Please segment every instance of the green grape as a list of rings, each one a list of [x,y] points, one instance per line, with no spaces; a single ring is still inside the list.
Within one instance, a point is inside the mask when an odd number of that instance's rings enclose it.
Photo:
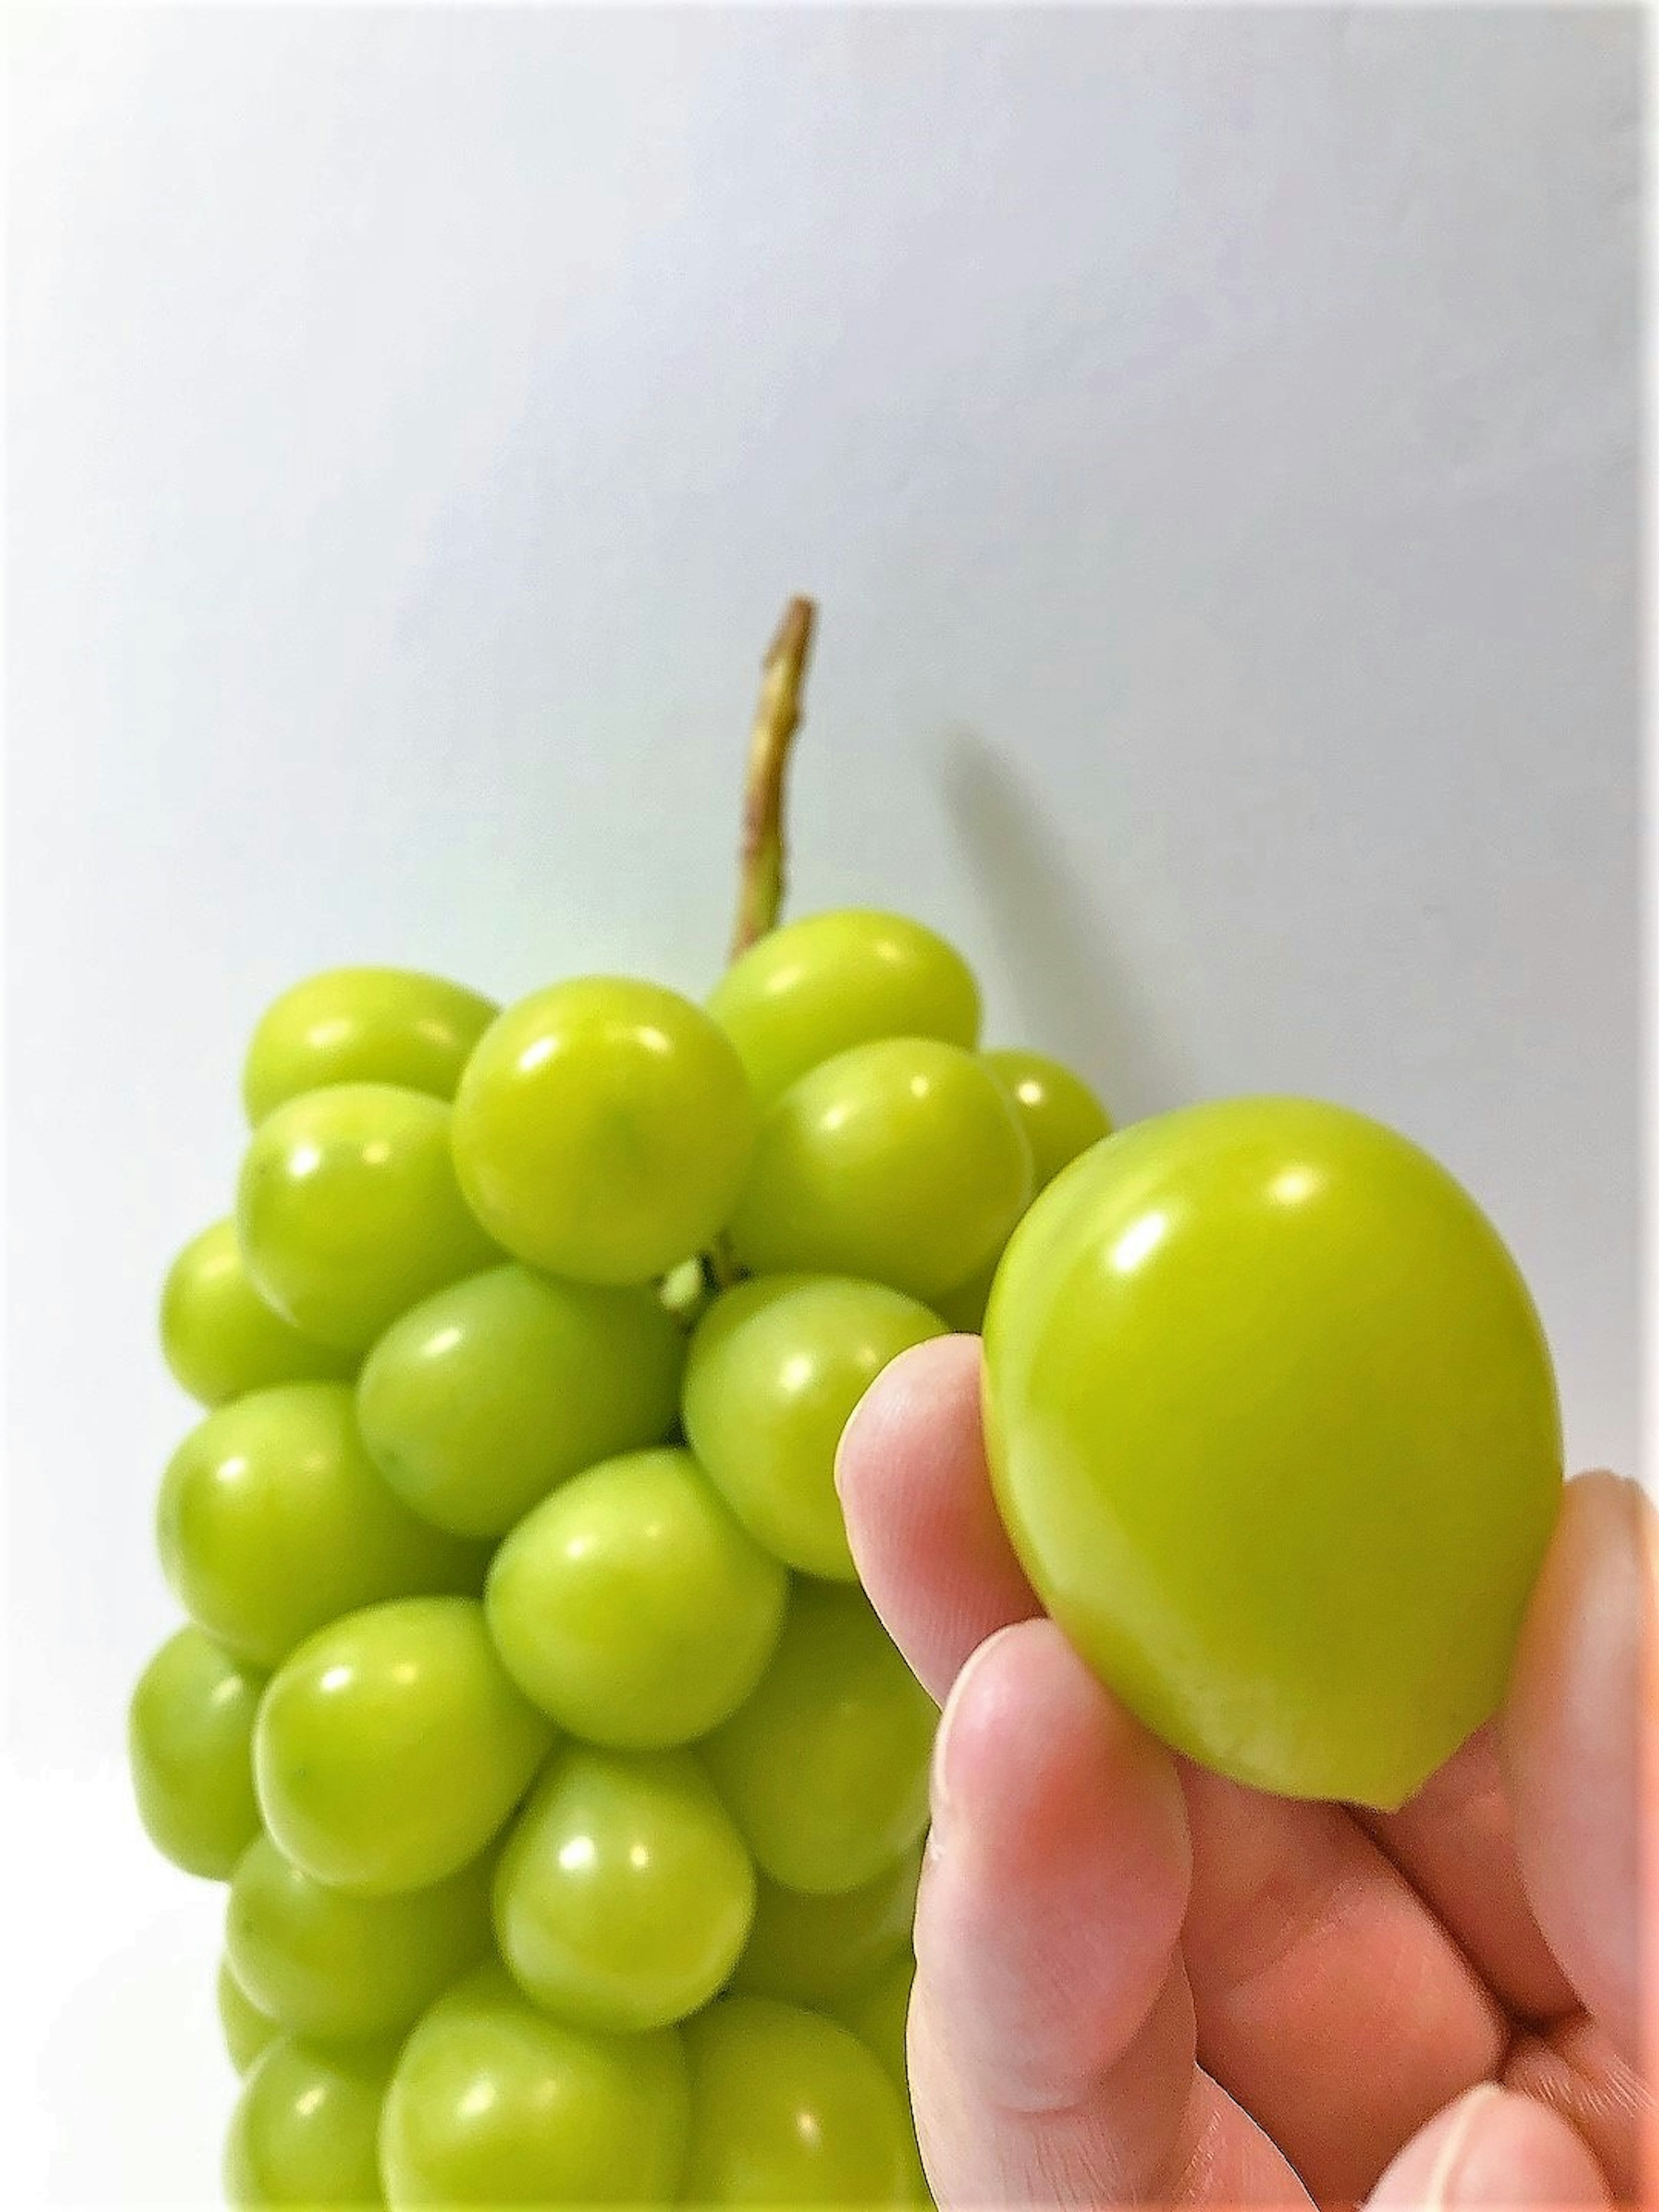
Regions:
[[[756,1872],[736,1827],[694,1757],[685,1752],[614,1753],[571,1744],[555,1756],[505,1847],[495,1885],[495,1927],[501,1955],[524,1991],[550,2014],[580,2027],[630,2033],[667,2026],[706,2003],[727,1979],[747,1938],[755,1905]]]
[[[484,1565],[478,1549],[441,1534],[410,1512],[386,1484],[363,1448],[348,1385],[313,1382],[252,1393],[206,1416],[179,1445],[163,1477],[157,1516],[158,1544],[164,1573],[187,1612],[201,1627],[256,1667],[274,1668],[306,1636],[334,1618],[372,1602],[403,1595],[477,1590]]]
[[[1526,1602],[1556,1517],[1562,1480],[1562,1442],[1550,1356],[1524,1283],[1490,1224],[1451,1176],[1400,1135],[1344,1109],[1293,1099],[1249,1098],[1194,1108],[1130,1127],[1066,1169],[1021,1225],[1000,1270],[986,1325],[986,1427],[993,1479],[1003,1516],[1032,1584],[1085,1659],[1152,1729],[1181,1752],[1264,1791],[1396,1806],[1497,1708]]]
[[[499,1536],[565,1478],[613,1454],[658,1442],[674,1425],[685,1338],[650,1291],[556,1281],[515,1264],[490,1269],[441,1290],[394,1322],[369,1355],[358,1385],[358,1408],[366,1443],[388,1481],[413,1510],[441,1527],[472,1536]]]
[[[908,2100],[908,2017],[915,1969],[915,1958],[908,1942],[866,1982],[826,2004],[825,2009],[860,2038],[878,2059],[889,2076]]]
[[[816,2008],[833,2010],[836,2001],[866,1987],[878,1972],[908,1951],[921,1854],[917,1845],[868,1882],[848,1892],[816,1896],[784,1888],[763,1877],[758,1885],[754,1924],[730,1986],[737,1990]]]
[[[137,1808],[146,1832],[161,1853],[189,1873],[217,1880],[226,1880],[260,1824],[253,1790],[250,1749],[254,1716],[264,1680],[194,1626],[180,1629],[155,1653],[140,1676],[128,1710],[129,1758]]]
[[[555,985],[511,1007],[486,1033],[470,1060],[455,1102],[453,1149],[461,1185],[478,1218],[510,1253],[562,1277],[603,1284],[645,1283],[708,1246],[732,1212],[752,1146],[755,1110],[741,1065],[725,1036],[702,1011],[674,993],[640,981],[590,977]]]
[[[1060,1061],[1024,1048],[1000,1048],[986,1050],[982,1057],[1012,1098],[1032,1147],[1036,1191],[1045,1188],[1065,1166],[1111,1132],[1112,1124],[1103,1105],[1080,1078]]]
[[[359,1355],[406,1309],[456,1279],[483,1268],[501,1256],[467,1209],[456,1182],[449,1152],[450,1108],[422,1092],[381,1085],[345,1084],[291,1098],[260,1123],[244,1158],[238,1188],[236,1233],[254,1286],[298,1328],[323,1343]]]
[[[729,1717],[755,1688],[776,1644],[788,1588],[785,1570],[744,1533],[689,1450],[664,1449],[611,1459],[574,1478],[520,1523],[496,1553],[485,1592],[486,1616],[501,1660],[521,1689],[568,1732],[598,1744],[626,1748],[661,1748],[692,1741]]]
[[[216,1983],[217,2007],[227,2050],[236,2073],[245,2075],[262,2052],[282,2033],[276,2021],[255,2005],[236,1980],[227,1960],[221,1960]]]
[[[266,1827],[283,1853],[320,1882],[363,1896],[384,1896],[425,1887],[461,1870],[492,1843],[524,1793],[553,1739],[550,1725],[518,1692],[495,1656],[479,1603],[463,1598],[429,1598],[382,1604],[337,1620],[301,1645],[269,1684],[255,1724],[255,1782]]]
[[[991,1260],[964,1283],[935,1298],[933,1307],[951,1332],[975,1334],[981,1333],[989,1297],[1004,1245]]]
[[[493,1002],[442,978],[389,968],[362,967],[325,971],[294,985],[269,1006],[256,1028],[244,1066],[242,1090],[249,1120],[256,1125],[289,1099],[324,1086],[362,1083],[394,1085],[449,1100],[473,1046],[499,1011]]]
[[[748,1530],[791,1566],[812,1575],[849,1582],[857,1579],[833,1479],[836,1452],[845,1422],[878,1372],[902,1351],[943,1332],[938,1316],[912,1299],[878,1284],[830,1277],[779,1276],[750,1279],[722,1293],[698,1326],[687,1364],[683,1400],[685,1431],[715,1484]]]
[[[307,2212],[342,2212],[344,2206],[383,2205],[376,2143],[383,2105],[398,2054],[395,2042],[320,2048],[285,2035],[272,2042],[257,2060],[244,2083],[232,2120],[224,2160],[224,2192],[235,2212],[271,2206],[304,2207]]]
[[[704,2204],[890,2206],[912,2202],[908,2115],[899,2095],[872,2053],[837,2021],[760,1996],[736,1996],[724,1999],[687,2024],[684,2034],[690,2078],[691,2118],[684,2194],[686,2202]]]
[[[556,2021],[528,2005],[498,1966],[483,1968],[439,2001],[416,2028],[404,2048],[386,2099],[380,2141],[382,2170],[392,2212],[428,2207],[667,2203],[676,2200],[684,2165],[689,2100],[684,2057],[678,2032],[669,2029],[623,2037],[597,2034]]]
[[[320,2040],[362,2039],[405,2029],[442,1990],[484,1955],[490,1945],[490,1892],[495,1864],[488,1856],[431,1887],[388,1897],[359,1897],[326,1887],[286,1859],[267,1836],[258,1837],[235,1868],[227,1908],[226,1954],[238,1984],[254,2004],[290,2033]]]
[[[657,1286],[658,1299],[680,1328],[688,1331],[694,1328],[711,1301],[714,1294],[703,1259],[699,1255],[685,1260],[667,1273]]]
[[[979,1057],[957,1046],[927,1039],[900,1038],[860,1045],[814,1068],[777,1099],[763,1121],[749,1176],[730,1228],[738,1260],[755,1273],[806,1272],[866,1277],[924,1300],[963,1281],[995,1254],[1029,1200],[1033,1176],[1030,1144],[1008,1094]]]
[[[731,965],[709,996],[708,1010],[734,1042],[757,1098],[764,1104],[823,1060],[860,1044],[895,1036],[929,1037],[971,1048],[979,1035],[980,1000],[973,973],[953,947],[923,925],[900,915],[847,908],[806,916],[767,933]]]
[[[161,1306],[161,1340],[167,1364],[181,1387],[206,1407],[216,1407],[246,1393],[292,1381],[343,1379],[355,1370],[353,1356],[304,1337],[259,1294],[250,1279],[238,1244],[234,1222],[227,1218],[200,1233],[176,1256],[165,1279]]]
[[[849,1890],[872,1881],[920,1838],[927,1821],[928,1762],[937,1715],[931,1699],[913,1677],[860,1590],[803,1582],[795,1586],[777,1652],[758,1689],[744,1706],[699,1747],[763,1872],[786,1887],[819,1894]]]

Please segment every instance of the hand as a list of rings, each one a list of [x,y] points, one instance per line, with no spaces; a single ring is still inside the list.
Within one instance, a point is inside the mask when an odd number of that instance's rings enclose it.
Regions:
[[[1659,1560],[1653,1511],[1634,1485],[1601,1474],[1573,1481],[1530,1606],[1504,1710],[1394,1814],[1266,1796],[1173,1757],[1088,1673],[1028,1587],[995,1516],[979,1425],[979,1342],[960,1336],[921,1345],[888,1368],[848,1427],[837,1474],[854,1553],[871,1597],[918,1676],[945,1707],[934,1761],[932,1833],[915,1924],[917,1972],[908,2028],[913,2098],[928,2178],[941,2206],[1167,2204],[1581,2204],[1637,2198],[1638,2141],[1652,2107],[1638,2078],[1638,1745],[1650,1722],[1642,1702],[1641,1638]]]

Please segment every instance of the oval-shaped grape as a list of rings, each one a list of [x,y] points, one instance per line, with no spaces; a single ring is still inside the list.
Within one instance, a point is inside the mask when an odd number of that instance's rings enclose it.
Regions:
[[[471,1048],[499,1010],[492,1001],[440,977],[391,968],[358,967],[326,970],[293,985],[269,1006],[256,1027],[243,1069],[242,1091],[249,1120],[254,1125],[293,1097],[325,1086],[349,1083],[387,1084],[450,1099]]]
[[[859,1044],[894,1036],[931,1037],[969,1048],[978,1041],[981,1008],[978,988],[969,965],[949,943],[925,926],[904,916],[868,909],[838,909],[802,917],[765,934],[727,969],[708,998],[709,1011],[736,1046],[757,1098],[764,1104],[820,1062]]]
[[[747,1938],[755,1902],[755,1870],[737,1829],[696,1759],[685,1752],[617,1753],[568,1745],[553,1759],[507,1844],[496,1880],[495,1927],[501,1955],[525,1992],[552,2015],[580,2027],[628,2033],[667,2026],[705,2004],[727,1979]]]
[[[1033,1150],[1035,1190],[1041,1192],[1075,1158],[1111,1133],[1112,1124],[1103,1105],[1081,1078],[1059,1060],[1024,1048],[994,1048],[981,1055],[1012,1097]]]
[[[470,1536],[501,1536],[561,1481],[603,1459],[661,1439],[674,1425],[685,1338],[649,1291],[556,1281],[514,1263],[487,1271],[443,1289],[398,1320],[369,1354],[358,1385],[358,1409],[365,1441],[388,1482],[415,1511],[440,1526]]]
[[[226,2048],[236,2074],[245,2075],[264,2049],[282,2033],[277,2023],[256,2006],[237,1982],[228,1961],[221,1959],[216,1982],[216,2003]]]
[[[833,1478],[836,1452],[845,1422],[877,1374],[902,1350],[945,1332],[939,1317],[918,1302],[878,1284],[832,1277],[772,1276],[752,1279],[724,1292],[705,1315],[693,1338],[684,1385],[685,1431],[714,1482],[744,1525],[776,1555],[800,1571],[839,1581],[857,1579]]]
[[[338,1383],[297,1383],[251,1394],[208,1415],[182,1442],[164,1474],[157,1515],[158,1547],[166,1577],[193,1621],[254,1667],[275,1668],[302,1638],[332,1619],[375,1601],[409,1594],[477,1590],[485,1563],[478,1549],[432,1528],[397,1499],[370,1461],[358,1431],[350,1389]]]
[[[404,2030],[443,1990],[484,1956],[490,1945],[492,1859],[487,1856],[434,1887],[398,1895],[365,1899],[326,1887],[286,1859],[268,1837],[259,1836],[235,1867],[227,1906],[226,1955],[241,1991],[286,2032],[317,2040],[353,2039]]]
[[[380,2144],[387,2199],[392,2208],[665,2204],[677,2200],[684,2166],[689,2100],[685,2063],[678,2035],[672,2028],[625,2037],[605,2036],[559,2023],[529,2005],[498,1966],[478,1971],[439,2002],[414,2030],[403,2051],[386,2099]]]
[[[805,2010],[754,1996],[733,1996],[708,2008],[684,2029],[691,2088],[691,2118],[684,2192],[687,2202],[708,2205],[898,2206],[910,2202],[911,2170],[907,2109],[872,2053],[837,2022]]]
[[[160,1852],[189,1873],[216,1880],[227,1880],[259,1825],[251,1764],[251,1732],[264,1678],[194,1626],[178,1631],[152,1657],[140,1676],[128,1710],[129,1757],[137,1803],[145,1831]]]
[[[1397,1806],[1495,1710],[1560,1498],[1563,1450],[1551,1361],[1533,1304],[1511,1258],[1469,1196],[1425,1154],[1392,1131],[1344,1109],[1297,1099],[1248,1098],[1190,1109],[1130,1127],[1074,1164],[1031,1210],[1000,1268],[986,1325],[988,1452],[1000,1510],[1032,1584],[1087,1661],[1149,1727],[1180,1751],[1248,1784],[1276,1793]]]
[[[483,1036],[469,1062],[454,1104],[453,1152],[461,1185],[477,1218],[507,1251],[558,1276],[601,1284],[645,1283],[707,1247],[726,1222],[737,1197],[753,1141],[755,1108],[741,1065],[728,1040],[703,1012],[673,992],[640,981],[598,977],[559,983],[509,1008]]]
[[[248,1276],[232,1219],[225,1218],[200,1233],[176,1256],[165,1279],[161,1306],[161,1340],[166,1363],[182,1388],[207,1407],[217,1407],[246,1393],[294,1381],[345,1379],[355,1370],[354,1355],[307,1339],[261,1296]]]
[[[276,1109],[257,1128],[243,1160],[238,1187],[236,1231],[251,1279],[258,1291],[306,1335],[356,1355],[364,1352],[398,1315],[447,1284],[485,1267],[501,1255],[466,1207],[455,1178],[449,1150],[450,1108],[424,1093],[382,1085],[348,1084],[304,1094]]]
[[[921,1854],[919,1846],[907,1852],[872,1881],[848,1892],[817,1896],[787,1889],[763,1877],[758,1886],[754,1924],[730,1987],[812,2008],[834,2010],[837,2001],[862,1990],[902,1954],[908,1954]]]
[[[383,2204],[376,2148],[382,2108],[398,2051],[394,2042],[320,2049],[285,2035],[269,2045],[247,2075],[233,2117],[224,2158],[224,2188],[233,2212],[255,2212],[255,2207],[305,2207],[308,2212],[343,2212],[343,2208]]]
[[[486,1614],[499,1654],[519,1686],[566,1730],[594,1744],[625,1748],[662,1748],[693,1741],[725,1719],[753,1692],[774,1650],[784,1615],[788,1581],[784,1568],[745,1533],[689,1451],[666,1449],[617,1457],[574,1477],[520,1523],[496,1553],[485,1593]]]
[[[999,1249],[1029,1200],[1033,1177],[1030,1145],[1009,1095],[980,1058],[955,1044],[904,1037],[861,1045],[830,1059],[800,1079],[775,1103],[762,1121],[752,1163],[729,1233],[737,1258],[754,1273],[827,1273],[873,1279],[923,1301],[964,1280]]]
[[[795,1586],[777,1651],[757,1691],[699,1750],[763,1871],[786,1887],[817,1894],[849,1890],[872,1881],[920,1838],[927,1818],[927,1766],[938,1715],[860,1590],[804,1581]]]
[[[269,1684],[255,1724],[255,1782],[266,1827],[283,1852],[318,1881],[368,1897],[423,1888],[459,1871],[489,1845],[523,1795],[553,1739],[550,1723],[517,1691],[495,1654],[478,1603],[464,1598],[442,1598],[387,1603],[346,1617],[304,1643]]]

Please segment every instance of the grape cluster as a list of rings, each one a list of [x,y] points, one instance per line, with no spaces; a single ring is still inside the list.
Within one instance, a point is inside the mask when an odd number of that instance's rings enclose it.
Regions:
[[[171,1370],[207,1410],[165,1470],[156,1525],[165,1574],[189,1619],[144,1669],[131,1709],[131,1768],[149,1836],[181,1868],[229,1884],[219,2007],[232,2059],[246,2077],[230,2129],[225,2183],[236,2205],[926,2203],[905,2088],[904,2027],[934,1712],[860,1589],[833,1484],[840,1431],[870,1381],[899,1352],[954,1327],[977,1328],[995,1262],[1036,1191],[1109,1127],[1078,1079],[1033,1054],[981,1052],[975,978],[940,938],[900,916],[843,910],[771,931],[732,966],[702,1008],[648,982],[599,977],[559,983],[505,1011],[448,982],[383,969],[331,971],[289,990],[258,1023],[243,1077],[251,1131],[233,1213],[185,1248],[166,1279],[161,1333]]]

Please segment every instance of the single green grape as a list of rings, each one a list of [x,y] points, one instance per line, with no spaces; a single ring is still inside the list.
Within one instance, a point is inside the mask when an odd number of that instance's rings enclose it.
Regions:
[[[918,1844],[869,1881],[853,1890],[829,1895],[804,1894],[762,1878],[750,1938],[732,1980],[732,1989],[833,2012],[838,2000],[861,1990],[902,1954],[908,1954],[921,1853]]]
[[[320,972],[294,985],[270,1005],[255,1030],[244,1066],[242,1089],[249,1121],[255,1124],[292,1097],[325,1086],[361,1083],[390,1085],[450,1099],[472,1048],[499,1010],[493,1002],[442,978],[390,968],[357,967]]]
[[[576,2027],[633,2033],[671,2024],[708,2002],[727,1979],[747,1938],[755,1906],[756,1872],[738,1832],[695,1758],[686,1752],[615,1753],[568,1744],[555,1755],[506,1845],[495,1882],[495,1929],[501,1955],[525,1993],[551,2014]]]
[[[867,1980],[851,1991],[830,2001],[824,2008],[860,2038],[878,2058],[908,2102],[908,2018],[916,1965],[908,1942]]]
[[[253,1719],[264,1680],[195,1626],[178,1630],[154,1655],[139,1677],[127,1714],[129,1759],[139,1816],[150,1839],[164,1856],[190,1874],[225,1881],[259,1826],[250,1761]]]
[[[454,1104],[453,1152],[462,1188],[477,1218],[510,1253],[562,1277],[602,1284],[643,1284],[707,1247],[729,1217],[752,1146],[755,1109],[739,1060],[724,1035],[702,1011],[672,992],[644,981],[599,977],[558,983],[510,1007],[484,1035],[469,1061]]]
[[[1112,1123],[1101,1103],[1077,1073],[1054,1059],[1024,1048],[995,1048],[981,1055],[1012,1097],[1033,1149],[1036,1190],[1043,1190],[1070,1162],[1111,1133]]]
[[[931,1037],[969,1048],[978,1042],[980,994],[971,970],[952,946],[925,926],[900,915],[872,910],[841,909],[805,916],[766,934],[728,968],[709,996],[708,1010],[734,1043],[757,1098],[765,1105],[819,1062],[860,1044],[896,1036]]]
[[[1392,1131],[1340,1107],[1288,1098],[1244,1098],[1186,1109],[1130,1127],[1066,1169],[1022,1223],[1000,1270],[986,1324],[985,1411],[991,1471],[1003,1517],[1032,1584],[1085,1659],[1152,1729],[1181,1752],[1264,1791],[1396,1807],[1496,1709],[1560,1497],[1563,1449],[1551,1361],[1534,1308],[1512,1260],[1470,1197],[1429,1157]]]
[[[803,1581],[795,1586],[776,1653],[757,1690],[744,1706],[699,1747],[763,1872],[786,1887],[819,1894],[849,1890],[873,1881],[921,1838],[927,1818],[927,1769],[937,1714],[859,1589]]]
[[[656,1443],[673,1427],[686,1340],[649,1291],[557,1281],[513,1263],[474,1275],[439,1291],[395,1322],[370,1353],[359,1382],[358,1408],[365,1442],[388,1482],[415,1511],[441,1527],[471,1536],[499,1536],[568,1476],[616,1453]]]
[[[355,1355],[363,1353],[400,1313],[450,1282],[485,1267],[501,1256],[463,1201],[449,1156],[450,1108],[423,1092],[356,1082],[303,1094],[276,1108],[257,1128],[244,1158],[238,1186],[236,1231],[249,1274],[257,1289],[304,1334]]]
[[[677,2199],[684,2159],[689,2097],[684,2056],[675,2029],[613,2038],[562,2024],[529,2005],[497,1966],[479,1970],[434,2005],[405,2043],[386,2102],[380,2139],[381,2166],[392,2212],[434,2208],[669,2203]]]
[[[817,2014],[761,1997],[738,1995],[725,1998],[688,2023],[683,2032],[690,2076],[690,2126],[684,2200],[699,2204],[890,2206],[912,2202],[908,2112],[873,2054],[841,2024]]]
[[[486,1615],[499,1655],[519,1686],[567,1731],[596,1744],[626,1748],[660,1748],[690,1741],[728,1717],[753,1691],[776,1646],[788,1587],[785,1569],[746,1534],[689,1450],[665,1449],[613,1458],[574,1478],[520,1522],[496,1553],[485,1592]]]
[[[392,1896],[359,1897],[322,1885],[284,1857],[268,1837],[260,1835],[235,1867],[227,1906],[226,1954],[236,1981],[252,2002],[289,2033],[319,2040],[357,2039],[405,2029],[446,1987],[484,1955],[490,1947],[490,1896],[495,1863],[489,1855],[431,1887]]]
[[[714,1291],[702,1256],[696,1255],[684,1261],[666,1273],[656,1287],[657,1298],[680,1328],[688,1331],[694,1328],[712,1300]]]
[[[235,2212],[276,2206],[304,2207],[307,2212],[343,2212],[343,2207],[383,2205],[376,2144],[384,2100],[398,2053],[395,2042],[321,2048],[284,2035],[269,2044],[246,2076],[233,2117],[224,2158],[224,2193]]]
[[[964,1280],[999,1249],[1029,1200],[1033,1177],[1030,1143],[1007,1092],[979,1057],[956,1045],[927,1039],[898,1038],[860,1045],[815,1067],[778,1098],[763,1120],[749,1176],[729,1231],[738,1260],[755,1273],[817,1273],[865,1278],[925,1300]]]
[[[479,1603],[465,1598],[428,1598],[381,1604],[337,1620],[301,1646],[268,1685],[255,1725],[255,1781],[266,1828],[282,1851],[318,1881],[363,1896],[385,1896],[425,1887],[461,1870],[495,1839],[524,1793],[552,1741],[551,1725],[516,1689],[495,1653]]]
[[[227,2050],[236,2074],[245,2075],[263,2051],[283,2033],[276,2021],[257,2007],[237,1982],[228,1960],[222,1959],[218,1970],[216,1987],[217,2008]]]
[[[157,1513],[158,1547],[166,1577],[193,1621],[240,1657],[256,1667],[275,1668],[304,1637],[334,1618],[375,1601],[404,1595],[477,1590],[485,1563],[479,1550],[434,1529],[407,1510],[374,1468],[359,1435],[350,1389],[344,1384],[309,1382],[252,1393],[207,1415],[182,1442],[164,1474]]]
[[[944,1332],[937,1316],[916,1301],[880,1285],[838,1278],[784,1275],[752,1279],[723,1292],[697,1326],[687,1364],[682,1402],[685,1431],[714,1483],[746,1528],[788,1565],[805,1573],[847,1582],[857,1579],[833,1478],[836,1448],[847,1419],[877,1374],[900,1352]]]
[[[161,1307],[161,1339],[166,1363],[180,1386],[205,1407],[215,1407],[246,1393],[292,1381],[344,1379],[355,1370],[354,1356],[305,1337],[259,1294],[247,1274],[232,1219],[214,1223],[189,1243],[173,1261],[164,1282]]]

